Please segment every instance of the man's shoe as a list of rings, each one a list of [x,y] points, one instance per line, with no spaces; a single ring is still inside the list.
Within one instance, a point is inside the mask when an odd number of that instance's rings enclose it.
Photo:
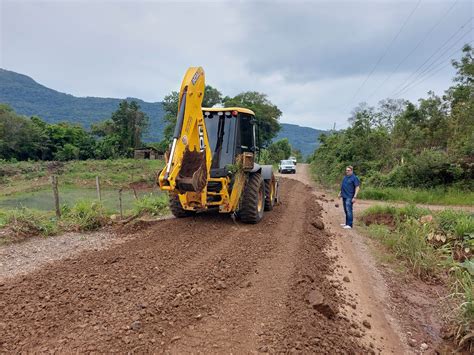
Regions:
[[[348,225],[346,225],[342,228],[345,229],[352,229],[352,227]]]
[[[342,227],[347,226],[345,225],[347,224],[343,223],[339,225]]]

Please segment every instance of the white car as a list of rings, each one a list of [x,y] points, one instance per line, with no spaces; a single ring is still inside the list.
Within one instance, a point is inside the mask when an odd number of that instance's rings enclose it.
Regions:
[[[296,167],[292,160],[281,160],[279,165],[278,168],[278,172],[283,174],[284,173],[290,173],[295,174],[296,172]]]

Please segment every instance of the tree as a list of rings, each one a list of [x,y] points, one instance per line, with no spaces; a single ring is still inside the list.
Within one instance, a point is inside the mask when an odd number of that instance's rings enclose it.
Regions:
[[[179,92],[173,91],[164,97],[163,102],[163,106],[165,113],[163,119],[166,123],[163,134],[164,138],[160,144],[164,147],[168,147],[171,143],[173,134],[176,123],[178,111],[179,99]]]
[[[171,143],[177,118],[179,101],[179,92],[173,91],[164,97],[163,102],[163,106],[165,113],[163,119],[166,123],[163,133],[164,138],[159,144],[160,150],[166,150]],[[209,108],[222,103],[222,95],[220,91],[210,85],[206,85],[205,90],[202,107],[207,107]]]
[[[378,109],[376,113],[376,124],[379,126],[385,127],[390,130],[392,130],[395,122],[396,117],[402,114],[406,107],[408,101],[403,99],[394,99],[388,98],[383,100],[379,101],[378,105]]]
[[[265,164],[273,164],[277,163],[281,160],[284,160],[289,158],[291,154],[292,150],[291,146],[287,138],[271,143],[267,148],[263,150],[260,157],[260,161]]]
[[[469,45],[465,45],[463,49],[463,57],[458,61],[453,61],[453,65],[457,72],[454,81],[455,84],[446,91],[445,99],[449,102],[451,109],[451,113],[449,121],[449,131],[452,133],[448,140],[448,151],[458,160],[462,161],[469,160],[467,157],[474,156],[474,51],[473,47]]]
[[[266,94],[250,91],[248,92],[244,92],[232,98],[226,96],[223,100],[224,106],[227,107],[237,106],[247,108],[254,112],[257,120],[260,141],[260,145],[264,147],[268,146],[279,131],[281,127],[279,123],[279,120],[282,114],[281,110],[269,100]]]
[[[304,162],[304,159],[300,149],[292,149],[292,151],[291,155],[295,157],[298,163],[299,162]]]
[[[0,159],[15,159],[20,160],[37,159],[41,159],[43,150],[45,145],[46,137],[44,133],[33,121],[26,117],[22,116],[16,114],[10,106],[1,104],[0,107]]]
[[[313,170],[323,182],[332,183],[340,179],[344,165],[354,165],[357,172],[363,177],[364,181],[376,186],[406,186],[423,188],[456,184],[465,188],[472,186],[474,146],[474,51],[470,45],[463,48],[463,57],[458,61],[453,61],[453,65],[457,70],[453,86],[448,89],[441,98],[430,91],[426,98],[419,99],[417,104],[402,100],[382,100],[375,108],[362,103],[355,108],[349,120],[350,125],[347,129],[320,137],[321,144],[312,157]]]
[[[148,129],[149,119],[147,115],[140,110],[140,106],[134,101],[128,102],[124,99],[119,105],[118,110],[113,113],[110,120],[113,122],[113,134],[116,134],[119,139],[120,145],[120,150],[121,154],[128,156],[130,155],[133,149],[141,147],[142,144],[141,139],[143,133]]]
[[[205,92],[203,100],[202,107],[205,107],[210,108],[214,106],[222,103],[222,95],[220,91],[213,87],[209,85],[206,85],[205,90]]]
[[[114,122],[110,119],[105,120],[91,125],[91,133],[96,136],[99,137],[103,137],[114,134],[115,132]]]

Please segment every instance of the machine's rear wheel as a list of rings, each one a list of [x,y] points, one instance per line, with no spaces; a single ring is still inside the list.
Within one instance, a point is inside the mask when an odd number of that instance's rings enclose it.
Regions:
[[[272,179],[269,179],[265,180],[265,210],[270,212],[273,208],[275,203],[276,196],[275,183],[275,178],[273,174],[273,172],[271,178]]]
[[[194,215],[195,213],[194,211],[190,211],[183,209],[179,200],[179,198],[178,194],[170,194],[169,197],[169,207],[173,215],[178,218],[188,217]]]
[[[239,213],[238,213],[241,220],[245,223],[250,223],[254,224],[259,222],[263,217],[265,202],[265,187],[263,179],[260,173],[255,173],[249,175],[246,186],[245,185],[240,206]]]

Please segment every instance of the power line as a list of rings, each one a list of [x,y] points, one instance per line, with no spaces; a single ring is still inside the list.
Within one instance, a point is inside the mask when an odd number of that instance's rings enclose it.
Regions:
[[[426,73],[425,74],[424,76],[419,78],[418,81],[414,81],[408,86],[394,95],[395,98],[399,97],[404,94],[408,92],[413,88],[418,85],[430,78],[441,70],[450,65],[452,65],[452,60],[456,58],[452,56],[458,52],[463,49],[458,49],[448,56],[453,58],[449,58],[450,61],[447,63],[443,61]],[[469,42],[470,45],[474,42]]]
[[[441,67],[436,70],[430,75],[426,77],[417,83],[416,83],[402,92],[399,93],[394,96],[393,98],[398,98],[402,95],[408,92],[412,89],[420,84],[426,80],[430,78],[437,73],[451,64],[452,63],[444,63]]]
[[[408,79],[401,85],[394,90],[390,96],[394,95],[401,91],[406,87],[411,85],[411,83],[415,82],[427,72],[429,72],[432,67],[437,65],[446,60],[442,58],[449,50],[450,50],[458,45],[458,43],[462,41],[465,37],[471,33],[470,29],[469,31],[465,33],[455,42],[449,47],[430,64],[416,75],[411,82],[408,82]],[[456,49],[455,53],[460,49]],[[412,73],[411,77],[416,73]],[[449,57],[453,54],[449,54],[448,57]]]
[[[379,58],[373,67],[368,75],[356,91],[350,101],[353,101],[354,99],[359,93],[362,88],[366,83],[372,75],[380,63],[386,55],[387,55],[393,44],[399,36],[420,4],[422,0],[418,0],[417,4],[415,6],[403,23],[396,35],[394,36],[389,44],[386,48],[382,55]],[[349,102],[348,107],[350,104]]]
[[[400,61],[396,67],[382,82],[376,89],[372,95],[371,94],[372,97],[375,93],[379,92],[380,88],[386,83],[407,59],[421,46],[436,28],[442,21],[450,12],[452,10],[459,0],[455,0],[455,1],[443,15],[441,15],[436,23],[431,28],[426,34],[408,54]]]
[[[417,86],[426,80],[430,78],[435,74],[439,72],[439,71],[452,64],[451,61],[455,58],[451,56],[462,50],[462,48],[460,49],[455,49],[457,50],[453,52],[448,56],[453,58],[449,58],[450,62],[447,63],[443,61],[444,62],[439,63],[433,68],[427,72],[426,71],[425,75],[413,81],[407,86],[402,90],[401,90],[394,95],[394,99],[404,94],[409,91],[416,86]],[[467,42],[470,44],[474,43],[474,42]]]
[[[470,30],[458,39],[452,46],[448,48],[440,55],[430,64],[425,69],[421,70],[435,55],[459,33],[468,23],[472,21],[473,18],[471,18],[466,22],[452,35],[429,57],[409,76],[405,80],[405,81],[396,88],[390,96],[402,89],[411,78],[416,75],[414,80],[426,71],[432,65],[448,51],[454,46],[462,39],[468,34],[470,33]],[[373,96],[372,95],[369,99]],[[418,73],[420,71],[422,72]]]

